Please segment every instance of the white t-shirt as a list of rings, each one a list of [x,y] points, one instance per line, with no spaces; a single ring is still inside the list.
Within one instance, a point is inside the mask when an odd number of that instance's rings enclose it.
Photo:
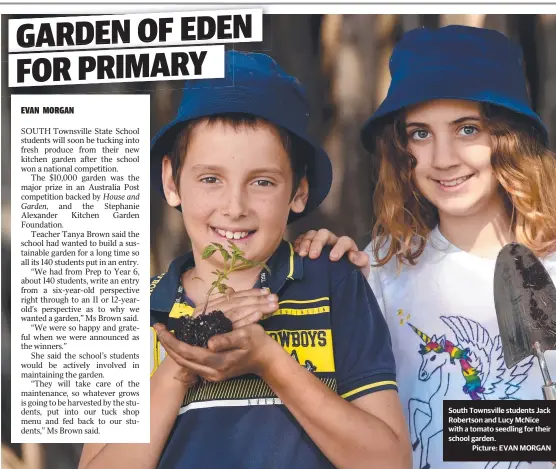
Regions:
[[[413,468],[504,469],[511,468],[552,469],[552,463],[502,462],[442,462],[443,433],[442,400],[544,399],[541,387],[544,383],[536,358],[528,357],[509,371],[504,364],[493,294],[495,259],[485,259],[463,251],[451,244],[436,227],[431,233],[424,252],[418,259],[416,266],[404,266],[398,276],[395,258],[383,267],[372,268],[368,280],[390,328],[396,362],[399,392],[414,448],[413,457]],[[457,359],[451,361],[448,351],[419,353],[421,347],[432,341],[445,344],[445,348],[458,347],[463,350],[469,348],[469,365],[478,370],[475,379],[466,381],[461,369],[468,366]],[[542,262],[556,284],[556,255]],[[556,352],[548,351],[546,357],[553,380],[556,374]],[[372,259],[371,244],[365,249]]]

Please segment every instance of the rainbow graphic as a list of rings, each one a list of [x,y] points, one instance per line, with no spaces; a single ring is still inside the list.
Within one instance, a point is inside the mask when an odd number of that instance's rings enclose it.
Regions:
[[[470,348],[461,349],[445,338],[437,339],[434,335],[432,338],[428,336],[411,324],[407,323],[425,344],[421,344],[419,353],[423,356],[433,352],[437,354],[448,353],[451,363],[455,365],[455,360],[459,361],[461,367],[461,371],[466,384],[463,388],[464,393],[469,395],[472,400],[482,400],[478,393],[484,393],[485,389],[482,385],[481,380],[476,369],[471,365],[469,356]]]

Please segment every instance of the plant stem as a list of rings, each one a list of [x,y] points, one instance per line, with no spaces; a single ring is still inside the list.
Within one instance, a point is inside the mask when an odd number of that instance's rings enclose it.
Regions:
[[[211,244],[205,248],[203,255],[203,259],[207,259],[217,251],[221,251],[224,262],[225,269],[222,273],[217,269],[215,273],[217,274],[217,279],[208,291],[206,297],[206,301],[203,310],[201,314],[205,314],[208,307],[210,296],[215,288],[218,288],[221,292],[221,286],[224,286],[226,291],[228,287],[221,281],[227,278],[228,274],[235,270],[242,270],[246,268],[255,267],[261,265],[266,269],[269,270],[265,264],[256,264],[242,257],[244,253],[240,250],[230,240],[229,243],[233,249],[231,256],[228,251],[219,244]],[[242,264],[236,265],[238,258]],[[227,259],[231,259],[231,265],[229,265]]]

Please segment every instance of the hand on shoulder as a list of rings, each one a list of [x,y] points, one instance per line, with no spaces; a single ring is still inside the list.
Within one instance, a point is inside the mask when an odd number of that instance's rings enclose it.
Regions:
[[[353,264],[361,269],[365,277],[368,277],[370,270],[370,258],[366,252],[360,251],[354,240],[346,236],[339,237],[327,229],[321,229],[317,231],[311,230],[299,236],[294,243],[294,250],[302,257],[308,256],[312,259],[316,259],[321,255],[322,251],[325,246],[332,246],[329,257],[332,262],[337,261],[347,254],[347,259]]]

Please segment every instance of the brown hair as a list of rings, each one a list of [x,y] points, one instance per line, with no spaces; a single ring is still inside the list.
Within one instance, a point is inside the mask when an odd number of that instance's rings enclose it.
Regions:
[[[481,104],[482,116],[492,137],[491,165],[500,184],[511,225],[517,241],[527,246],[538,256],[544,256],[556,251],[556,186],[553,180],[556,174],[556,155],[544,146],[538,130],[530,120],[516,113],[494,105]],[[428,233],[439,223],[438,211],[435,206],[422,196],[414,184],[413,176],[416,160],[407,149],[407,136],[404,123],[404,114],[400,113],[388,122],[383,122],[375,140],[376,174],[376,187],[374,197],[374,211],[377,219],[373,229],[373,253],[379,267],[396,257],[399,266],[403,263],[414,265],[425,248]]]
[[[209,127],[217,123],[231,126],[235,130],[243,128],[257,129],[264,125],[272,126],[278,133],[281,141],[289,157],[293,174],[293,182],[291,198],[293,198],[298,188],[301,179],[305,176],[306,172],[305,146],[300,138],[260,117],[248,114],[240,113],[227,113],[225,114],[213,115],[188,121],[178,130],[171,149],[168,154],[171,163],[173,179],[175,184],[179,192],[179,180],[181,171],[186,155],[188,146],[195,128],[202,122],[206,122]]]

